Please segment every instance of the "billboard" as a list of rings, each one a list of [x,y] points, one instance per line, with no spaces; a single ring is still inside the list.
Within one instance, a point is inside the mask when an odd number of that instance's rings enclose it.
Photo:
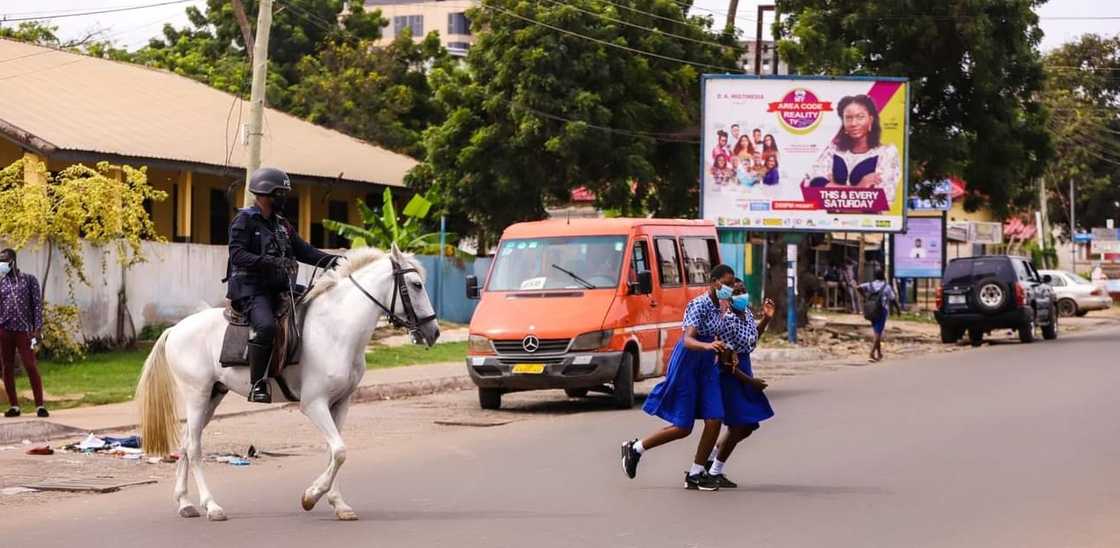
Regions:
[[[894,235],[892,248],[894,275],[901,278],[940,278],[942,274],[944,247],[942,236],[942,217],[912,217],[908,219],[907,232]]]
[[[705,75],[703,80],[701,216],[722,228],[793,231],[899,232],[904,227],[908,172],[908,81],[895,78],[831,78],[753,77],[737,75]]]
[[[914,185],[909,194],[908,207],[911,211],[947,211],[951,209],[952,203],[952,184],[947,178],[939,181],[921,181]]]
[[[1002,224],[998,222],[985,222],[973,221],[969,223],[969,242],[976,244],[999,244],[1003,243],[1003,239]]]

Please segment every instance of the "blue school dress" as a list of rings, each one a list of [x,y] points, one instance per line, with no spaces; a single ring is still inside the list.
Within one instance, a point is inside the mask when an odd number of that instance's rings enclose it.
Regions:
[[[721,397],[724,409],[724,423],[730,426],[752,426],[757,427],[759,422],[771,418],[774,414],[768,399],[763,392],[737,379],[730,373],[720,370]],[[741,317],[729,311],[724,315],[720,324],[720,338],[736,350],[739,360],[738,368],[748,375],[753,377],[750,355],[756,347],[759,336],[756,323],[749,309]]]
[[[675,347],[668,364],[667,378],[653,388],[643,406],[643,410],[647,413],[661,418],[680,428],[691,429],[696,419],[721,419],[723,415],[718,367],[715,361],[715,353],[711,351],[696,351],[685,348],[682,337]],[[683,328],[696,327],[697,339],[710,343],[718,332],[721,319],[721,311],[706,292],[689,302],[684,315]]]

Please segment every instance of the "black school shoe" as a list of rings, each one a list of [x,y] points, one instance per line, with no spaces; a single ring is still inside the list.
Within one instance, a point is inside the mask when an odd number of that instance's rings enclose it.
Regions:
[[[720,488],[736,488],[739,486],[737,484],[729,479],[723,474],[719,474],[711,475],[712,478],[715,479]]]
[[[621,450],[622,467],[627,476],[631,479],[635,478],[638,464],[642,455],[633,448],[638,440],[634,439],[622,445]]]
[[[10,418],[19,417],[21,413],[20,408],[16,407],[10,407],[4,414],[5,418]]]
[[[719,488],[719,482],[705,471],[692,475],[685,473],[685,483],[686,489],[692,490],[709,491],[717,491]]]
[[[42,418],[46,418],[50,416],[49,413],[45,407],[41,406],[37,408],[37,417]]]

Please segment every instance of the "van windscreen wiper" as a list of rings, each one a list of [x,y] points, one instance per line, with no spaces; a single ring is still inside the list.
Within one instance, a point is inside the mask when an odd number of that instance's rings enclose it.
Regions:
[[[562,267],[556,264],[552,264],[551,266],[556,269],[572,277],[576,281],[588,289],[595,289],[596,286],[579,276],[573,272]]]

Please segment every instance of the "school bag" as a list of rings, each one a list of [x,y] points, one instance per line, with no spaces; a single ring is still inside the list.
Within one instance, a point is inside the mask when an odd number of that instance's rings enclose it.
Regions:
[[[868,321],[875,322],[880,321],[884,313],[884,308],[882,305],[882,300],[883,294],[886,288],[885,282],[877,291],[868,292],[864,299],[863,306],[863,315]]]

